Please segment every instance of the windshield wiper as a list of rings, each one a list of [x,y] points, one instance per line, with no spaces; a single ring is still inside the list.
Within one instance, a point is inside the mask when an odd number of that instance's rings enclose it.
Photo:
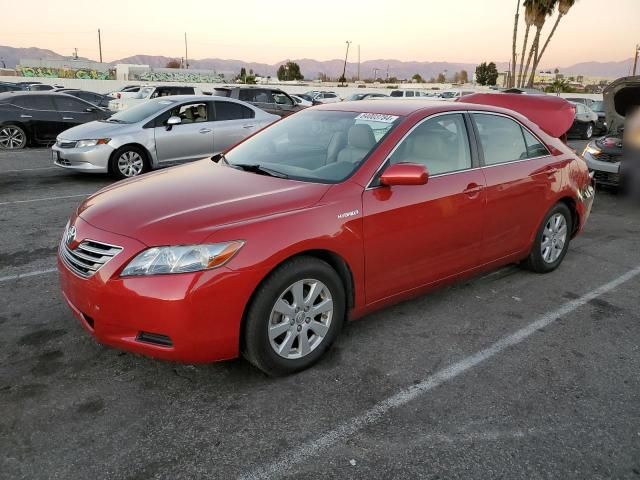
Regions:
[[[258,164],[228,164],[232,167],[242,169],[246,171],[252,172],[279,178],[288,178],[288,175],[285,174],[276,170],[264,167]]]

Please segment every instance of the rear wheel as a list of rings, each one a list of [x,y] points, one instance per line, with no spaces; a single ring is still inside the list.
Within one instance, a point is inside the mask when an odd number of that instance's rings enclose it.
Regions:
[[[26,132],[20,127],[16,125],[6,125],[1,127],[0,128],[0,149],[7,150],[21,149],[25,148],[28,142],[28,138]]]
[[[141,148],[134,146],[124,146],[114,152],[109,163],[109,170],[110,174],[119,179],[130,178],[137,176],[143,173],[148,169],[147,165],[146,154]]]
[[[558,203],[549,211],[541,225],[537,234],[531,251],[529,256],[525,262],[525,266],[531,270],[540,273],[546,273],[555,270],[563,260],[567,252],[573,227],[573,222],[571,212],[565,203]]]
[[[243,337],[243,354],[254,365],[268,374],[275,376],[289,374],[306,368],[317,362],[334,341],[341,329],[345,314],[345,296],[344,287],[340,278],[333,268],[324,261],[311,257],[298,257],[284,264],[274,271],[257,290],[247,314]]]
[[[592,138],[594,130],[594,125],[591,121],[590,123],[588,123],[584,131],[582,139],[588,140]]]

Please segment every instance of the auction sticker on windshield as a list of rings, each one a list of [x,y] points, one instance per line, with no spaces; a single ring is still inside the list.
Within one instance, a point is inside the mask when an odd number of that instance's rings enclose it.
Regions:
[[[362,113],[354,118],[357,120],[374,121],[386,123],[392,123],[396,121],[399,117],[398,116],[381,114],[369,113]]]

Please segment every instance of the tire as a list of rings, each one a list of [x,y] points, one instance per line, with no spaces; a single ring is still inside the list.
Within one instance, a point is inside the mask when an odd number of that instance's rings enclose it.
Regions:
[[[25,148],[28,144],[28,136],[25,130],[20,126],[8,124],[10,125],[6,125],[0,126],[0,150],[16,150]]]
[[[593,122],[589,122],[585,128],[584,133],[583,131],[582,139],[587,140],[592,139],[594,130],[594,126]]]
[[[146,153],[142,148],[132,145],[125,145],[113,153],[109,162],[109,173],[114,177],[118,179],[132,178],[141,174],[148,170],[148,162]]]
[[[242,351],[245,358],[256,367],[271,376],[281,376],[304,370],[318,361],[334,342],[342,328],[345,316],[345,288],[337,272],[327,263],[314,257],[302,256],[288,261],[272,272],[258,288],[248,309],[242,334]],[[318,313],[305,313],[308,309],[312,312],[315,307]]]
[[[562,262],[568,250],[571,234],[573,230],[573,218],[569,207],[563,203],[557,203],[546,215],[538,231],[530,253],[524,264],[526,268],[538,273],[547,273],[556,269]]]

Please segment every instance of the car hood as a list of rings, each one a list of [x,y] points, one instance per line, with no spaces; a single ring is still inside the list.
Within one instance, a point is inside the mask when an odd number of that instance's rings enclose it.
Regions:
[[[130,124],[122,124],[99,121],[94,121],[76,126],[69,129],[60,134],[59,138],[66,140],[81,140],[90,139],[109,138],[121,133],[130,127]]]
[[[87,198],[78,209],[79,216],[97,228],[133,238],[151,246],[201,243],[221,226],[249,221],[254,219],[301,209],[315,205],[329,189],[330,185],[309,183],[266,176],[239,170],[205,159],[185,165],[162,170],[133,179],[114,184]]]
[[[627,110],[630,106],[636,106],[640,105],[640,76],[621,77],[610,84],[603,91],[604,109],[609,132],[614,134],[623,129]]]

